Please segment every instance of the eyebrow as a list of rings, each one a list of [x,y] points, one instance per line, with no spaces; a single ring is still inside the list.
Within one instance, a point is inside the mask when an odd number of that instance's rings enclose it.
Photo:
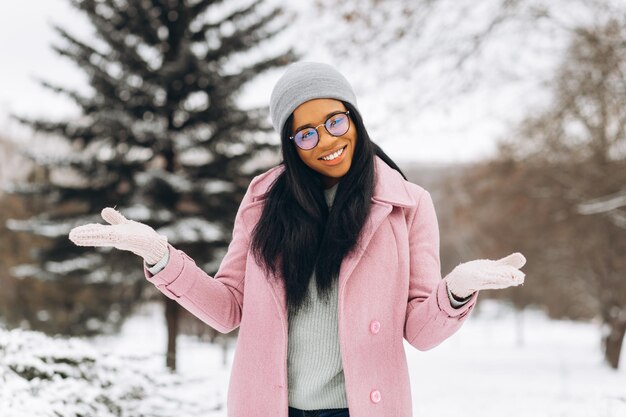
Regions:
[[[330,117],[335,114],[342,113],[346,112],[344,111],[346,110],[336,110],[327,114],[324,119],[324,122]],[[314,127],[314,125],[309,123],[309,124],[302,125],[295,129],[294,132],[296,132],[304,128],[309,127]]]

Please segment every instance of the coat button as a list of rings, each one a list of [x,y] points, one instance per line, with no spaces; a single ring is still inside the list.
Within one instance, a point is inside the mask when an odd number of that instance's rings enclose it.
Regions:
[[[370,323],[370,330],[373,334],[377,334],[379,332],[380,328],[380,322],[376,320],[375,320]]]
[[[380,391],[376,390],[372,390],[370,394],[370,398],[373,403],[377,403],[381,401],[381,396]]]

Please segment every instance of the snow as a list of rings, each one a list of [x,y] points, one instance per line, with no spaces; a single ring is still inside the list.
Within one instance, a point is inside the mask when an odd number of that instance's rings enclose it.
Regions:
[[[149,160],[153,157],[153,150],[143,147],[136,146],[132,146],[126,150],[118,144],[118,152],[124,154],[124,160],[127,162],[145,162]]]
[[[50,221],[42,219],[24,220],[8,219],[6,225],[9,230],[16,231],[36,231],[39,235],[51,238],[59,238],[67,235],[71,229],[79,224],[80,220],[78,219],[71,221]]]
[[[129,416],[187,416],[204,414],[219,406],[218,397],[210,390],[206,390],[200,400],[185,396],[188,388],[196,386],[194,379],[171,373],[153,366],[154,358],[139,351],[127,351],[122,354],[112,354],[104,348],[77,338],[68,339],[50,338],[40,333],[16,329],[11,331],[0,330],[0,351],[2,355],[0,366],[0,413],[3,417],[70,416],[98,417]]]
[[[35,276],[41,276],[41,268],[35,265],[29,264],[24,264],[17,266],[10,269],[11,275],[18,279]]]
[[[157,232],[167,237],[169,242],[173,244],[195,242],[212,242],[225,237],[221,227],[218,223],[214,223],[198,217],[194,217],[177,220],[171,225],[159,228]]]
[[[235,191],[235,187],[236,188],[232,182],[223,180],[215,179],[210,179],[200,182],[202,186],[203,191],[208,194],[214,194]]]
[[[32,231],[39,235],[51,238],[66,238],[72,228],[86,223],[90,223],[101,220],[99,216],[96,219],[95,215],[87,215],[77,216],[71,219],[57,220],[51,220],[48,214],[44,213],[27,220],[9,219],[6,222],[6,226],[9,230],[18,232],[23,231],[29,232]]]
[[[626,417],[626,347],[622,354],[622,365],[619,370],[612,370],[603,362],[600,344],[600,325],[595,321],[587,323],[548,319],[540,310],[530,310],[517,314],[504,302],[482,299],[459,331],[434,349],[422,353],[404,341],[411,376],[414,416],[443,417],[462,415],[488,417],[561,417]],[[97,408],[99,413],[85,415],[109,416],[97,399],[107,396],[127,407],[121,415],[136,415],[142,406],[147,415],[226,417],[225,405],[234,345],[224,354],[222,348],[188,336],[178,338],[178,372],[168,376],[164,364],[166,333],[162,304],[157,302],[143,305],[133,317],[126,321],[119,335],[54,341],[34,332],[0,330],[0,415],[8,417],[21,416],[53,416],[54,409],[64,416],[74,416],[77,409],[87,412],[89,406]],[[47,375],[65,373],[71,377],[52,380],[43,378],[28,380],[18,377],[11,368],[27,369],[30,365]],[[55,364],[54,357],[68,358],[83,363],[77,368],[67,361]]]
[[[151,182],[157,180],[165,182],[174,190],[180,193],[184,193],[192,191],[193,187],[192,181],[181,175],[176,174],[160,169],[149,169],[148,171],[142,172],[136,174],[135,178],[139,186],[145,186]]]
[[[102,257],[97,254],[87,254],[82,256],[71,258],[64,261],[49,261],[45,262],[44,269],[55,274],[67,274],[77,270],[88,270],[101,263]]]
[[[189,150],[181,151],[179,155],[179,162],[184,165],[189,166],[199,167],[211,163],[215,160],[215,156],[210,152],[203,148],[196,147]],[[212,129],[201,128],[202,132],[204,138],[207,139],[211,137],[212,133]]]
[[[187,97],[183,103],[184,109],[189,112],[197,112],[206,110],[209,106],[210,102],[208,94],[204,91],[197,91],[192,93]]]
[[[421,354],[411,349],[407,351],[410,368],[418,372],[413,373],[414,416],[456,416],[461,409],[468,416],[515,416],[626,417],[626,349],[622,350],[622,363],[618,371],[611,370],[603,361],[600,343],[601,327],[596,323],[582,323],[563,320],[548,320],[542,312],[529,310],[518,317],[504,304],[490,300],[479,300],[476,310],[458,333],[433,350]],[[518,327],[521,318],[523,329],[522,344],[518,339]],[[440,405],[447,401],[450,406],[442,409]],[[424,373],[429,379],[419,379]],[[443,370],[439,376],[435,370]]]
[[[124,215],[127,219],[145,223],[156,222],[161,222],[163,223],[172,221],[174,217],[173,213],[171,211],[164,209],[155,209],[139,203],[136,203],[127,207],[116,207],[117,210]]]
[[[626,191],[621,191],[609,196],[604,196],[578,205],[578,212],[582,214],[591,214],[602,213],[610,211],[626,206]]]

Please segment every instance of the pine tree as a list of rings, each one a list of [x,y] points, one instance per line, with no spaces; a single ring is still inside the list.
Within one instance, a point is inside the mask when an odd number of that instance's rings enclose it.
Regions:
[[[139,296],[138,285],[145,285],[141,263],[135,255],[109,248],[81,248],[72,244],[67,235],[72,227],[92,222],[104,223],[99,214],[103,207],[114,206],[126,217],[149,224],[167,237],[170,243],[188,254],[210,274],[216,272],[230,240],[235,213],[251,178],[268,168],[261,156],[275,154],[277,145],[266,140],[272,127],[267,122],[267,106],[241,110],[236,102],[240,89],[259,74],[272,68],[286,65],[298,58],[292,49],[246,64],[239,64],[245,52],[259,48],[260,43],[280,33],[287,24],[278,18],[284,14],[279,7],[268,9],[262,0],[240,7],[232,2],[200,0],[71,0],[73,6],[85,14],[95,30],[97,43],[89,44],[78,39],[60,26],[54,26],[66,44],[54,47],[55,51],[71,60],[86,72],[93,94],[87,96],[77,91],[43,81],[43,85],[73,99],[82,108],[82,116],[76,120],[50,121],[14,116],[38,131],[63,137],[74,151],[60,157],[28,153],[47,174],[44,182],[15,187],[14,192],[33,193],[46,199],[48,210],[28,220],[10,222],[10,228],[45,236],[51,240],[51,246],[37,250],[34,264],[16,270],[23,275],[48,280],[72,290],[57,307],[69,314],[67,333],[76,334],[102,331],[102,324],[118,324]],[[168,328],[168,367],[175,369],[175,341],[178,330],[178,304],[164,296]],[[77,293],[95,283],[102,298],[95,302],[83,303]],[[224,5],[235,6],[224,13]]]

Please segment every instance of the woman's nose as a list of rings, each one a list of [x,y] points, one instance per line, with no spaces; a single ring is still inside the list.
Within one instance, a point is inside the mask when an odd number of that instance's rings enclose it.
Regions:
[[[324,141],[325,142],[329,141],[333,143],[335,136],[331,135],[326,129],[324,126],[320,126],[317,130],[320,142]]]

